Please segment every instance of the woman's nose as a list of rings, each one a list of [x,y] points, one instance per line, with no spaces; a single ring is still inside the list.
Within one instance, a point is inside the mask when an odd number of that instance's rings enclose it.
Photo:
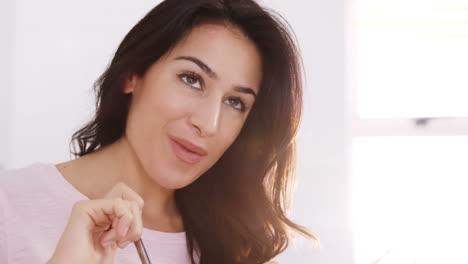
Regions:
[[[200,136],[207,137],[214,135],[217,132],[220,120],[221,110],[222,105],[219,99],[214,98],[209,100],[207,97],[207,100],[203,100],[193,108],[190,120],[191,124],[198,130]]]

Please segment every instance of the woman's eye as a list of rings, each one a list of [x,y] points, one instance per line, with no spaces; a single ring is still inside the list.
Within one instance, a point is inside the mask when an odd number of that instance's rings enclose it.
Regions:
[[[242,112],[245,112],[246,108],[245,103],[239,98],[230,98],[225,101],[225,102],[230,105],[234,108]]]
[[[179,76],[181,80],[190,86],[197,89],[201,89],[201,83],[198,76],[191,74],[183,74]]]

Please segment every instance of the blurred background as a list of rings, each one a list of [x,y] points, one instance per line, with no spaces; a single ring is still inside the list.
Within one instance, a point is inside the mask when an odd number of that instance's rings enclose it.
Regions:
[[[262,0],[262,4],[275,10],[284,16],[296,33],[303,57],[307,80],[303,121],[299,136],[299,167],[295,198],[289,214],[293,220],[309,228],[321,239],[321,249],[313,249],[312,244],[300,238],[275,260],[281,263],[362,264],[413,264],[468,263],[468,205],[468,44],[468,0]],[[104,70],[117,46],[129,29],[159,1],[114,1],[2,0],[0,6],[0,169],[18,168],[37,162],[56,163],[71,159],[69,144],[72,133],[90,118],[94,109],[93,83]]]

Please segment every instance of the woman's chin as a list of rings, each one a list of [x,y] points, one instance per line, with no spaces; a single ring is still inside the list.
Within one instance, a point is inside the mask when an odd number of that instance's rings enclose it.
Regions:
[[[166,189],[173,190],[179,189],[187,186],[192,182],[189,176],[187,175],[182,175],[179,173],[166,173],[163,175],[157,175],[159,176],[153,178],[159,185]]]
[[[167,162],[168,166],[158,166],[159,164],[154,164],[149,165],[147,171],[154,182],[166,189],[173,190],[183,188],[189,185],[195,181],[201,174],[196,168],[193,168],[188,170],[179,166],[169,165],[172,162]]]

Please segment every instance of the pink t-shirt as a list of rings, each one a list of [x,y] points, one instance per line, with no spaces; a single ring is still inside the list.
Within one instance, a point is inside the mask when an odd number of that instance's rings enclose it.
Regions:
[[[23,263],[46,263],[52,255],[59,239],[68,221],[73,204],[80,200],[89,199],[73,187],[52,164],[37,163],[24,168],[4,171],[0,171],[0,263],[4,264]],[[165,264],[186,264],[191,263],[186,245],[185,233],[166,233],[144,228],[141,238],[152,263]],[[131,244],[124,249],[117,249],[116,255],[114,259],[116,264],[134,264],[140,262],[135,246]]]

